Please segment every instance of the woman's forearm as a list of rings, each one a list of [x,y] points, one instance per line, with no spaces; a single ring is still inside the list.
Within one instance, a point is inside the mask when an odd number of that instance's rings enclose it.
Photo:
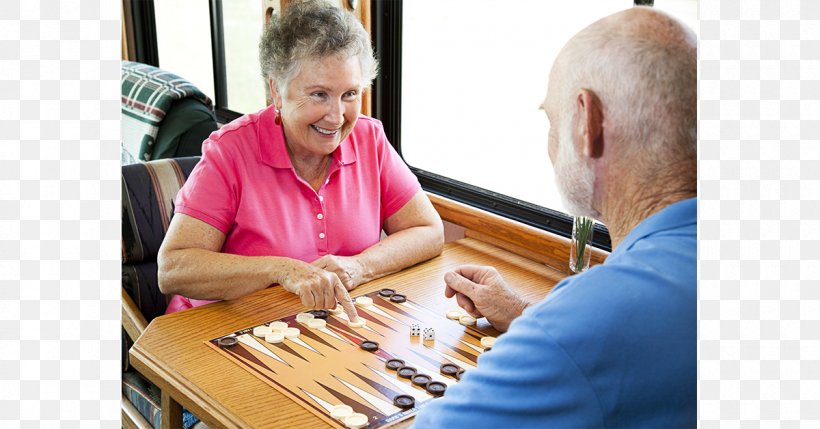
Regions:
[[[158,269],[159,289],[166,294],[173,293],[196,299],[221,300],[234,299],[265,288],[274,283],[278,283],[291,267],[289,259],[278,257],[252,257],[221,253],[197,248],[190,248],[161,252],[158,258]]]
[[[441,253],[443,246],[443,230],[441,226],[419,226],[408,228],[390,235],[355,257],[363,265],[362,284],[396,272],[402,269],[437,256]]]

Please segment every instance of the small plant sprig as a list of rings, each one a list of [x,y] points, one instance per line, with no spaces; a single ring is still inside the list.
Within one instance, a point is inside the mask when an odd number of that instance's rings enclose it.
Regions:
[[[581,272],[585,267],[585,255],[587,244],[592,233],[594,222],[594,220],[588,217],[582,216],[577,216],[574,220],[575,238],[577,242],[576,249],[575,267],[573,267],[575,272]]]

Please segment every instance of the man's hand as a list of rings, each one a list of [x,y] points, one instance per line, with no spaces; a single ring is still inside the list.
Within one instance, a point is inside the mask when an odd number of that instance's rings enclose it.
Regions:
[[[344,286],[348,291],[353,289],[366,281],[365,270],[364,266],[355,257],[347,257],[332,255],[328,254],[312,262],[312,265],[330,272],[335,273]]]
[[[299,296],[303,305],[309,308],[320,309],[334,309],[338,300],[351,321],[357,320],[358,314],[347,290],[335,273],[318,268],[310,264],[295,260],[290,269],[281,283],[286,290]]]
[[[467,313],[476,318],[486,317],[493,326],[500,331],[505,332],[513,320],[520,315],[529,303],[509,288],[499,273],[493,267],[466,265],[458,267],[454,272],[445,273],[444,279],[446,284],[445,295],[448,299],[455,296],[458,303]]]

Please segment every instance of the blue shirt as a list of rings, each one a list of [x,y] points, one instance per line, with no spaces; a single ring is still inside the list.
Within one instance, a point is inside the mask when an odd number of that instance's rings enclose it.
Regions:
[[[478,367],[465,373],[461,381],[450,385],[444,397],[430,402],[418,412],[414,428],[553,428],[600,427],[661,428],[696,427],[696,401],[696,311],[697,285],[696,202],[694,198],[675,203],[650,216],[633,229],[604,263],[560,282],[543,301],[528,308],[478,361]]]

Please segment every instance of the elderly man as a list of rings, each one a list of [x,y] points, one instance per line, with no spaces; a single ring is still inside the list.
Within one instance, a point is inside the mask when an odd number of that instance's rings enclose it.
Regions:
[[[503,332],[491,351],[480,357],[478,368],[467,372],[459,384],[453,384],[444,397],[433,401],[418,413],[416,427],[522,428],[615,427],[695,427],[696,419],[696,40],[692,32],[672,17],[650,8],[636,7],[599,20],[570,39],[553,66],[544,108],[552,125],[549,137],[549,152],[564,201],[572,214],[596,217],[608,225],[614,250],[605,263],[559,283],[543,301],[530,305],[508,288],[499,274],[491,267],[463,266],[445,276],[447,297],[457,296],[459,304],[475,316],[484,316]]]

